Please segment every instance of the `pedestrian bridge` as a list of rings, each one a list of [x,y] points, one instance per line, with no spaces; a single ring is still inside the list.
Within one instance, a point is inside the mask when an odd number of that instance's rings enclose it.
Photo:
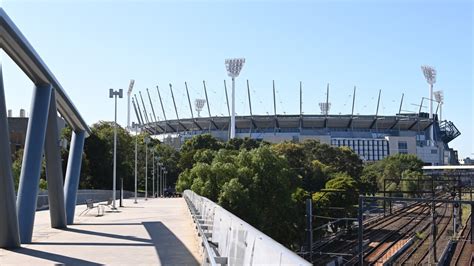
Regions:
[[[117,264],[128,265],[218,265],[310,265],[310,264],[270,238],[207,199],[187,191],[184,198],[150,198],[146,201],[140,198],[135,205],[133,199],[124,199],[123,206],[116,211],[105,208],[105,212],[98,213],[98,209],[93,209],[83,215],[79,214],[86,209],[86,205],[76,205],[74,224],[62,229],[51,228],[49,210],[37,211],[32,242],[15,249],[0,249],[0,265],[18,264],[29,265],[50,264],[85,265],[113,265]]]

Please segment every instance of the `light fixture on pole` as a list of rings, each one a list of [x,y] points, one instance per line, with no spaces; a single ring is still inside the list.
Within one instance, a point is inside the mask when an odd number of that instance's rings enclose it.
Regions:
[[[228,75],[232,78],[232,84],[231,103],[231,107],[232,111],[231,114],[231,118],[230,139],[236,138],[235,137],[235,78],[239,76],[241,70],[245,62],[245,58],[236,58],[232,59],[226,59],[225,62],[226,67]]]
[[[426,80],[429,85],[429,99],[430,103],[429,112],[429,118],[433,120],[433,86],[436,82],[436,76],[437,72],[436,71],[433,67],[425,65],[424,65],[422,66],[421,67],[422,71]],[[434,134],[433,125],[431,125],[430,128],[430,135],[432,146],[434,143]]]
[[[116,90],[114,92],[113,88],[109,89],[109,98],[115,98],[115,105],[114,126],[114,138],[113,159],[113,196],[112,209],[116,210],[116,157],[117,137],[117,97],[122,98],[123,98],[123,91],[122,89]]]
[[[147,135],[144,140],[145,144],[145,152],[146,150],[145,157],[146,157],[145,164],[145,200],[147,200],[148,192],[147,194],[147,189],[148,171],[148,154],[147,156],[148,144],[150,143],[150,139]]]
[[[136,205],[137,201],[137,173],[138,155],[138,138],[139,128],[139,124],[133,123],[132,126],[135,130],[135,164],[134,175],[135,181],[134,179],[135,189],[134,193],[135,192],[134,202]]]
[[[133,89],[134,83],[135,82],[134,79],[131,79],[129,85],[129,87],[127,93],[127,108],[128,106],[127,113],[127,129],[130,130],[130,104],[131,94]]]
[[[206,102],[206,100],[204,99],[195,99],[195,109],[197,112],[198,117],[200,117],[200,113],[202,110]]]
[[[444,94],[442,90],[438,91],[435,91],[434,94],[435,100],[439,105],[439,111],[440,109],[439,116],[439,121],[442,121],[442,107],[444,103]]]

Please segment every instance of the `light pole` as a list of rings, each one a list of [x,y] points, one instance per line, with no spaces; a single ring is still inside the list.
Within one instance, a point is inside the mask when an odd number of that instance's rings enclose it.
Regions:
[[[158,169],[159,177],[159,196],[162,197],[163,195],[163,189],[162,191],[163,183],[163,172],[162,174],[163,168],[163,164],[162,162],[158,162],[158,166],[159,170]]]
[[[231,107],[232,111],[231,116],[231,124],[230,139],[236,138],[235,137],[235,78],[238,77],[241,70],[245,62],[245,58],[237,58],[233,59],[226,59],[225,62],[226,67],[228,74],[232,79]]]
[[[129,87],[127,93],[127,129],[130,130],[130,104],[131,94],[133,89],[134,83],[135,82],[134,79],[131,79],[129,85]]]
[[[429,98],[430,102],[429,111],[429,118],[433,120],[433,86],[436,82],[436,76],[437,72],[436,71],[433,67],[425,65],[424,64],[421,68],[426,80],[429,85]],[[430,131],[431,145],[429,146],[433,146],[434,142],[434,132],[433,125],[431,125],[430,127]]]
[[[117,136],[117,97],[122,98],[123,98],[123,90],[121,89],[115,91],[111,88],[110,90],[109,88],[109,98],[115,98],[115,105],[114,126],[114,139],[113,160],[113,196],[112,209],[116,210],[116,156]]]
[[[160,156],[156,156],[154,161],[153,162],[155,165],[156,163],[156,194],[154,195],[156,199],[160,193],[160,165],[159,167],[158,163],[160,160]]]
[[[164,192],[167,188],[167,175],[168,171],[166,169],[163,171],[164,177]]]
[[[155,160],[154,151],[154,147],[152,147],[152,198],[156,197],[155,196]]]
[[[135,194],[134,203],[137,204],[137,173],[138,151],[138,139],[139,125],[135,123],[133,123],[133,127],[135,130],[135,167],[134,171],[135,185]]]
[[[148,145],[150,141],[150,138],[148,136],[144,138],[145,144],[146,157],[145,172],[145,200],[147,200],[147,187],[148,171],[148,157],[147,155]]]

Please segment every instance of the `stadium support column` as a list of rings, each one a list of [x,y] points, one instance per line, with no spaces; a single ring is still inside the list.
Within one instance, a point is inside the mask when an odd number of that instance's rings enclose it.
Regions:
[[[300,134],[301,134],[303,126],[303,112],[302,108],[303,110],[302,102],[303,104],[302,97],[302,83],[300,80],[299,86],[300,98],[299,103],[300,119],[299,124]]]
[[[252,107],[251,102],[250,90],[249,81],[247,78],[247,90],[248,94],[249,110],[251,118],[251,124],[250,129],[249,136],[251,139],[253,127],[254,122],[253,119]]]
[[[85,137],[85,131],[81,131],[79,132],[73,132],[72,137],[67,166],[65,182],[64,190],[65,198],[66,212],[67,224],[73,224],[77,197],[77,193],[79,182],[81,167],[82,159],[82,155]]]
[[[12,171],[12,167],[9,138],[9,132],[6,108],[6,104],[4,91],[2,71],[0,65],[0,198],[0,217],[2,217],[0,220],[0,248],[15,248],[20,246],[20,241],[16,208],[15,203],[15,194]]]
[[[400,104],[399,108],[399,112],[397,113],[401,114],[402,108],[404,97],[404,93],[402,93]]]
[[[51,85],[38,86],[35,87],[30,111],[30,116],[28,120],[28,127],[26,137],[18,192],[17,203],[18,217],[21,243],[31,243],[36,210],[38,190],[45,138],[47,121],[51,96],[53,90]]]
[[[206,103],[207,107],[210,120],[209,127],[209,135],[211,132],[211,126],[213,122],[213,120],[210,110],[210,106],[208,98],[206,85],[204,80],[203,79],[204,94],[205,92]],[[217,125],[216,128],[217,130]]]
[[[47,124],[45,144],[46,175],[48,186],[48,196],[51,224],[52,228],[67,228],[64,202],[63,181],[63,174],[61,162],[61,156],[59,144],[59,132],[57,120],[57,113],[55,93],[51,93],[51,97]]]

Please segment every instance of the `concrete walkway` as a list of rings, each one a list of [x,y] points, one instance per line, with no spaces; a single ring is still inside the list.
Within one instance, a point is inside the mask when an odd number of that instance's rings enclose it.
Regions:
[[[195,228],[185,202],[183,198],[172,198],[168,199],[150,199],[146,201],[139,199],[139,204],[134,204],[132,200],[124,200],[124,207],[115,212],[111,212],[106,208],[105,216],[97,216],[96,208],[83,216],[77,216],[85,209],[85,205],[77,205],[75,224],[70,226],[65,230],[51,229],[49,221],[49,211],[40,211],[36,213],[36,219],[32,244],[23,244],[21,249],[10,250],[0,249],[0,265],[55,265],[59,264],[78,265],[200,265],[201,259],[198,238]]]

